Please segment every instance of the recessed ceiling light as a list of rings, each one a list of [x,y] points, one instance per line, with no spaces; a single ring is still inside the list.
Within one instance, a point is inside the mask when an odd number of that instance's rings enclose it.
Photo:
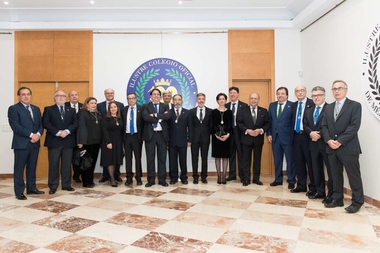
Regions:
[[[179,2],[177,3],[181,5],[182,3],[182,1],[177,1]]]
[[[6,1],[4,1],[4,4],[6,5],[10,4]]]
[[[90,1],[91,5],[92,4],[96,3],[94,1]]]

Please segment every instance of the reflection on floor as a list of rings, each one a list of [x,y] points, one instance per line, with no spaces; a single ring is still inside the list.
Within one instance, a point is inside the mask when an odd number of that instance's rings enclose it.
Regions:
[[[290,193],[285,183],[283,186],[269,187],[270,178],[261,178],[265,186],[251,185],[244,187],[237,181],[221,185],[216,184],[216,178],[210,177],[208,185],[200,183],[195,186],[190,179],[188,185],[177,184],[164,187],[157,184],[149,188],[142,186],[136,186],[136,181],[130,188],[122,184],[115,188],[106,183],[97,185],[92,189],[82,188],[80,184],[72,184],[76,191],[70,192],[58,190],[53,196],[48,194],[47,179],[38,180],[38,188],[45,191],[45,195],[27,195],[28,199],[24,201],[17,200],[13,195],[13,179],[0,179],[0,252],[147,252],[226,252],[230,253],[257,252],[380,252],[380,210],[366,203],[357,214],[347,214],[343,207],[328,209],[324,208],[320,200],[309,200],[304,193]],[[346,195],[345,206],[350,205],[350,198]]]

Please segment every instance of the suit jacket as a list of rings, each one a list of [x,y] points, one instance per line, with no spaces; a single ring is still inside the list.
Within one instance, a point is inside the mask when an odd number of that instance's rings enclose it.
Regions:
[[[180,116],[178,118],[177,123],[176,120],[177,118],[174,106],[170,111],[171,117],[169,121],[168,120],[169,126],[169,138],[170,136],[169,146],[186,147],[188,142],[192,143],[193,141],[193,119],[191,114],[189,110],[182,108]]]
[[[305,105],[302,106],[304,106],[304,110],[303,117],[301,120],[302,124],[303,122],[303,120],[307,111],[311,110],[309,109],[314,109],[314,101],[313,103],[312,99],[307,98]],[[293,125],[292,126],[294,131],[297,117],[297,110],[299,105],[299,101],[297,101],[293,103],[292,107],[292,111],[293,121],[292,120]]]
[[[106,101],[104,101],[102,102],[97,104],[97,109],[101,114],[103,117],[107,115],[107,105]],[[123,110],[121,109],[124,108],[124,104],[120,102],[116,101],[115,101],[118,105],[119,106],[119,110]]]
[[[154,133],[153,126],[152,124],[157,123],[161,120],[160,124],[161,124],[162,129],[165,141],[169,142],[169,132],[168,125],[167,121],[170,119],[171,115],[169,112],[168,105],[163,103],[159,103],[159,112],[157,113],[157,117],[151,117],[150,114],[155,114],[154,104],[151,102],[148,103],[143,105],[143,114],[142,112],[144,123],[143,140],[148,142],[152,138]]]
[[[323,107],[320,111],[316,125],[314,125],[314,112],[316,107],[315,106],[309,109],[307,112],[305,111],[303,122],[304,131],[308,137],[312,131],[318,131],[320,132],[321,138],[316,142],[312,141],[310,137],[309,142],[309,149],[310,151],[314,151],[318,148],[320,150],[325,150],[326,148],[326,144],[323,138],[321,130],[322,128],[322,123],[324,116],[325,109],[328,104],[329,103],[325,103]]]
[[[249,105],[247,104],[246,103],[239,100],[238,99],[238,104],[235,110],[236,110],[236,121],[242,108],[246,107]],[[226,108],[230,109],[231,111],[231,103],[233,102],[229,102],[225,104]],[[238,127],[237,126],[236,124],[237,131],[238,130],[240,136],[240,131]],[[234,123],[233,121],[232,123]]]
[[[257,112],[256,123],[254,124],[251,110],[250,106],[248,106],[243,108],[239,114],[239,116],[237,119],[237,125],[241,132],[241,143],[248,145],[252,145],[252,143],[259,145],[264,145],[264,134],[260,134],[255,137],[245,134],[246,130],[249,129],[254,130],[262,128],[265,132],[269,129],[270,125],[269,120],[269,115],[267,109],[257,106]]]
[[[360,127],[361,121],[361,104],[355,101],[346,98],[344,105],[343,105],[335,122],[334,117],[334,111],[335,103],[332,103],[326,106],[325,111],[325,115],[322,122],[322,132],[323,138],[326,143],[330,140],[338,140],[342,145],[336,150],[331,149],[327,144],[326,149],[326,153],[331,154],[335,152],[335,151],[340,152],[345,155],[356,155],[361,153],[361,149],[358,136],[358,131]]]
[[[78,102],[78,113],[79,113],[83,105],[82,103]],[[71,106],[70,102],[66,102],[65,105],[65,107],[71,107]]]
[[[210,143],[210,139],[212,123],[211,117],[212,115],[212,109],[208,108],[209,107],[204,107],[202,125],[200,122],[197,116],[197,107],[190,109],[190,113],[192,117],[193,127],[193,143],[197,142],[201,141],[201,142],[206,144]]]
[[[31,104],[31,108],[33,112],[33,120],[31,117],[30,113],[21,102],[16,104],[9,107],[8,112],[8,116],[9,124],[13,131],[12,149],[26,149],[29,144],[35,146],[36,148],[40,147],[40,141],[33,143],[30,142],[30,133],[39,133],[42,137],[43,129],[41,113],[39,107]]]
[[[136,110],[134,113],[137,129],[137,133],[139,142],[142,142],[143,130],[143,125],[144,123],[142,114],[143,110],[143,106],[137,105],[136,103]],[[129,106],[125,106],[125,107],[121,109],[121,114],[124,126],[125,126],[123,131],[124,135],[124,141],[126,137],[126,127],[129,122],[126,122],[129,108]]]
[[[64,110],[65,110],[64,121],[62,121],[60,112],[58,106],[55,104],[51,106],[45,107],[42,120],[44,128],[47,130],[44,146],[49,147],[73,147],[76,145],[76,141],[75,132],[78,127],[78,120],[75,109],[65,105]],[[68,129],[71,133],[64,138],[62,138],[55,135],[61,130],[64,130]]]
[[[293,124],[292,110],[292,106],[293,102],[287,101],[283,106],[283,110],[280,118],[277,118],[277,109],[278,101],[276,101],[269,104],[269,113],[270,127],[268,130],[267,135],[272,137],[272,143],[278,138],[282,144],[288,144],[288,145],[292,144],[292,139],[294,131]]]

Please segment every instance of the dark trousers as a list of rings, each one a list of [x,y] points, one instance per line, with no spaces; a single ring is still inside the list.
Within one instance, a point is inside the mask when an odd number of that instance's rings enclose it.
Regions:
[[[81,175],[81,171],[80,166],[74,165],[72,162],[73,174],[73,179],[79,179],[80,175]],[[73,149],[73,154],[78,148],[76,145]]]
[[[167,143],[165,140],[162,132],[154,132],[153,137],[149,141],[145,141],[145,145],[147,162],[147,179],[149,183],[155,183],[155,151],[157,146],[158,173],[158,178],[159,182],[164,182],[166,178],[166,167],[167,147]]]
[[[36,190],[36,168],[38,157],[39,147],[28,143],[28,147],[25,149],[15,149],[14,152],[14,191],[17,196],[23,194],[25,188],[25,184],[23,176],[25,167],[26,169],[26,184],[27,190]]]
[[[233,130],[232,137],[232,141],[230,141],[231,146],[230,147],[229,171],[229,177],[232,178],[236,178],[236,170],[238,170],[239,176],[241,178],[243,178],[242,165],[243,158],[242,154],[242,150],[240,140],[239,132],[237,127],[236,126]],[[238,161],[238,169],[236,166],[236,158]]]
[[[142,153],[142,145],[141,141],[139,141],[137,133],[132,135],[128,133],[126,133],[125,146],[125,157],[126,175],[127,179],[132,179],[134,174],[133,175],[132,166],[132,157],[134,154],[135,162],[135,167],[136,179],[141,181],[142,173],[141,157]]]
[[[325,150],[322,150],[318,148],[317,149],[310,152],[311,156],[314,181],[314,182],[316,189],[319,194],[325,194],[325,182],[324,165],[325,163],[328,175],[328,181],[327,185],[329,194],[332,194],[333,190],[332,183],[331,169],[327,154],[326,154]]]
[[[332,198],[337,199],[343,199],[343,165],[345,169],[348,177],[351,190],[352,190],[352,203],[358,205],[362,205],[364,202],[364,195],[361,176],[360,169],[359,159],[359,155],[341,155],[338,149],[332,154],[328,154],[328,157],[331,168],[331,172],[333,184],[333,191]]]
[[[251,174],[250,169],[252,161],[252,150],[254,155],[253,174],[253,179],[254,181],[258,181],[260,177],[261,169],[261,163],[262,147],[263,145],[253,143],[250,145],[242,144],[243,160],[243,167],[242,165],[244,175],[242,179],[244,181],[250,181]]]
[[[295,176],[295,171],[293,159],[293,152],[292,145],[290,144],[282,144],[277,135],[277,137],[273,143],[272,141],[272,149],[274,157],[275,171],[275,181],[278,182],[282,182],[283,180],[283,161],[284,153],[286,158],[287,166],[287,182],[295,184],[296,183]]]
[[[171,170],[171,180],[177,181],[179,172],[178,167],[178,160],[180,165],[181,170],[181,174],[180,175],[181,181],[185,181],[188,179],[187,174],[187,164],[186,160],[187,156],[187,147],[170,146],[169,149],[170,156]]]
[[[66,188],[71,186],[71,163],[73,151],[73,148],[67,148],[62,146],[54,148],[50,147],[49,146],[48,150],[49,173],[48,174],[48,185],[50,189],[57,189],[59,185],[59,170],[61,170],[61,183],[62,181],[61,187]]]
[[[82,181],[84,186],[88,186],[89,185],[94,184],[94,173],[95,167],[99,152],[100,148],[100,144],[93,144],[89,145],[83,145],[83,151],[85,148],[90,155],[93,160],[93,164],[92,165],[89,169],[82,171]]]
[[[294,163],[295,168],[296,172],[297,182],[297,188],[302,189],[307,189],[307,177],[309,174],[309,191],[316,191],[314,180],[311,160],[309,148],[309,137],[305,134],[300,134],[294,133],[293,145]]]
[[[194,180],[199,178],[198,171],[198,166],[199,150],[201,150],[201,176],[202,180],[207,178],[208,168],[208,163],[207,158],[208,160],[208,154],[210,143],[204,143],[200,141],[196,142],[193,142],[191,145],[192,168],[193,172],[193,176]]]

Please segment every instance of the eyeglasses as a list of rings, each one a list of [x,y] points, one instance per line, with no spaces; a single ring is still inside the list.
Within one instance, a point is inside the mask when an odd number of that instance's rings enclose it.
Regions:
[[[348,88],[343,87],[339,87],[337,88],[332,88],[331,90],[334,92],[339,91],[341,91]]]
[[[310,96],[314,99],[315,98],[319,98],[325,95],[326,94],[317,94]]]
[[[108,95],[113,95],[115,93],[113,92],[108,92],[104,94]]]
[[[302,93],[306,91],[305,89],[299,89],[294,91],[297,93]]]

